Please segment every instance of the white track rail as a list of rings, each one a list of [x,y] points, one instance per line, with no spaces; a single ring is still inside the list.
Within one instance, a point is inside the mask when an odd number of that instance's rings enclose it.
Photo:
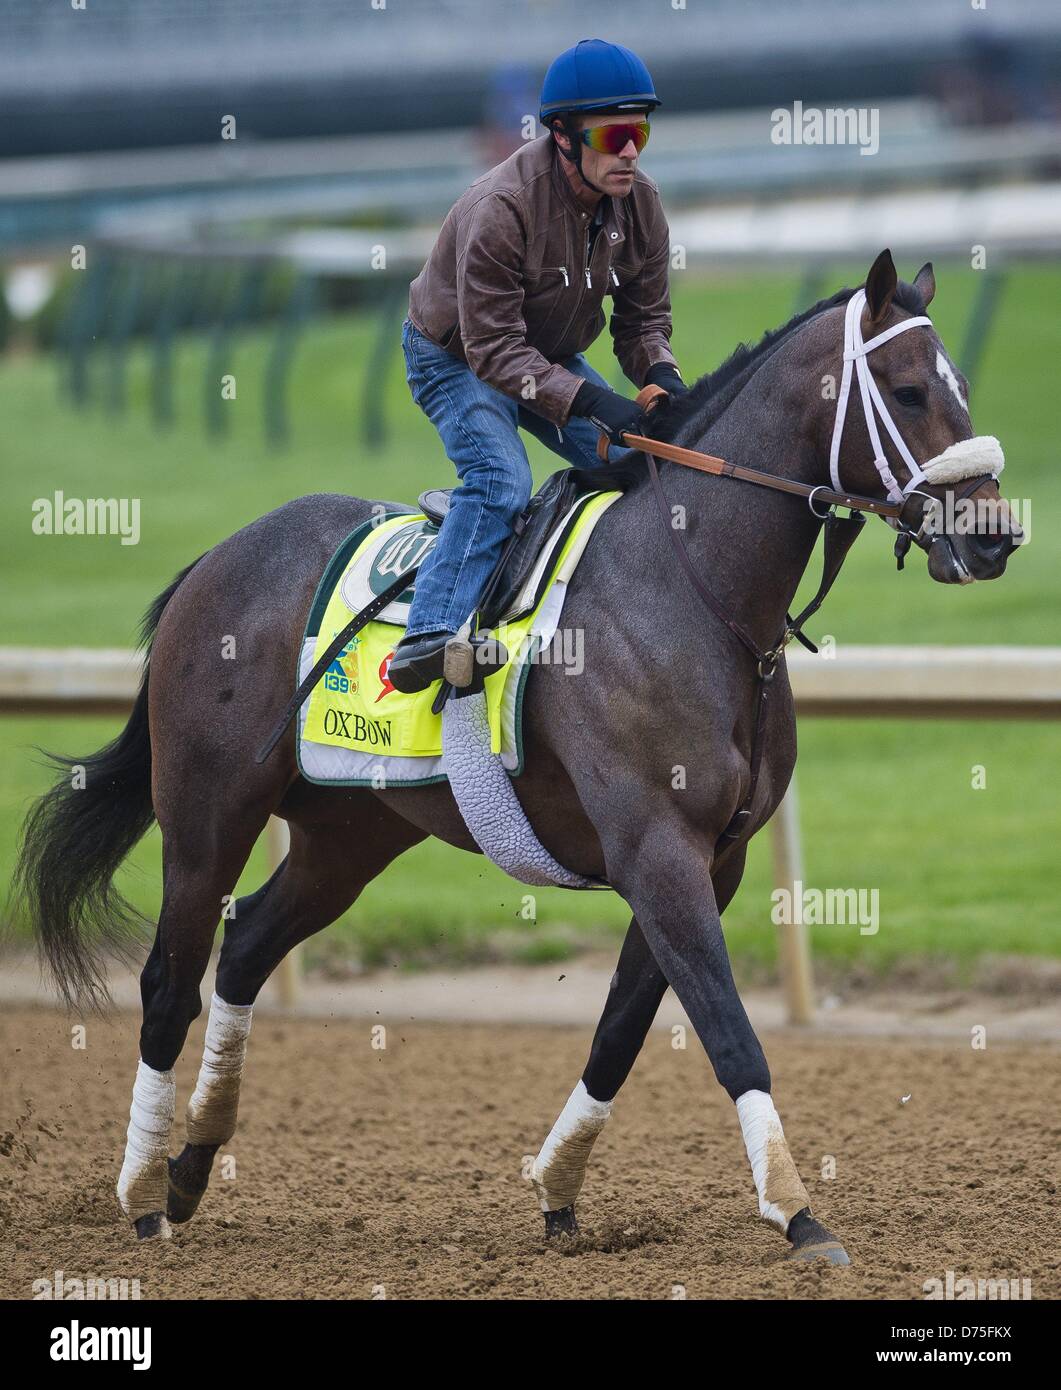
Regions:
[[[1055,719],[1061,716],[1061,647],[998,647],[856,646],[840,646],[833,657],[814,656],[798,649],[788,653],[788,667],[799,717],[990,719]],[[141,660],[125,649],[0,647],[0,714],[106,715],[128,713],[138,688]],[[810,949],[805,925],[792,925],[779,930],[779,952],[790,1023],[807,1024],[813,1020],[813,984]],[[775,885],[784,888],[804,879],[796,790],[794,782],[771,823]],[[298,995],[299,957],[296,950],[285,960],[278,973],[279,994],[285,1004],[294,1005]],[[272,820],[267,831],[271,867],[279,864],[286,853],[286,824]]]

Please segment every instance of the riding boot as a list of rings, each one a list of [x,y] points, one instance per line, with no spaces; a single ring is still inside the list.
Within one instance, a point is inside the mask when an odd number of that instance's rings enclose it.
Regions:
[[[453,635],[449,630],[405,637],[399,642],[388,666],[387,677],[395,689],[403,693],[413,693],[422,690],[443,676],[446,644]]]
[[[447,645],[455,640],[455,635],[447,631],[419,635],[403,639],[398,645],[388,667],[388,678],[395,689],[405,693],[415,693],[442,679],[445,673]],[[467,679],[460,678],[450,683],[471,689],[481,689],[483,679],[500,669],[508,662],[509,654],[503,643],[485,634],[477,634],[467,641],[469,647]]]

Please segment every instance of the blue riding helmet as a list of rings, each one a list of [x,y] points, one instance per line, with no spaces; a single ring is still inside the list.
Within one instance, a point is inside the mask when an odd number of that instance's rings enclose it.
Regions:
[[[574,125],[579,114],[591,112],[650,112],[661,103],[655,92],[651,77],[643,61],[627,48],[597,39],[585,39],[557,57],[548,69],[542,87],[539,120],[547,126],[557,118],[571,145],[570,154],[560,154],[577,169],[584,183],[601,195],[605,192],[589,179],[583,169],[583,150]]]
[[[585,39],[558,56],[548,68],[541,91],[539,119],[545,125],[550,117],[571,112],[590,112],[604,110],[629,110],[650,111],[661,103],[656,95],[651,77],[643,61],[628,48],[598,39]]]

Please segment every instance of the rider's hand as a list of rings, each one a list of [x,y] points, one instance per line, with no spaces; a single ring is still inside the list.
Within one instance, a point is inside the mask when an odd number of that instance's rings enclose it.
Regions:
[[[636,403],[606,387],[601,387],[587,380],[581,386],[572,403],[571,413],[587,418],[605,433],[611,443],[622,446],[624,442],[622,437],[625,432],[641,434],[644,421],[643,413]]]
[[[666,391],[671,398],[677,398],[687,394],[690,389],[682,379],[676,367],[669,363],[661,362],[652,366],[646,375],[644,384],[658,385]]]

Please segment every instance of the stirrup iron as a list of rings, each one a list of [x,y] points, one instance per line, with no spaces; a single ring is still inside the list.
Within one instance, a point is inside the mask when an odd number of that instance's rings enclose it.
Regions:
[[[475,675],[475,653],[471,640],[471,624],[468,620],[447,643],[445,648],[443,674],[445,681],[457,689],[465,689],[471,685]]]

